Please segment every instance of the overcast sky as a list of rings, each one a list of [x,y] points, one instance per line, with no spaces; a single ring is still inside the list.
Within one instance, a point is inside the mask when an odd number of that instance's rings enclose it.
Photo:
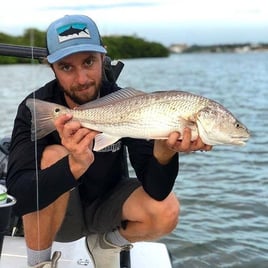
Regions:
[[[136,35],[150,41],[160,42],[167,46],[174,43],[199,44],[238,43],[253,42],[251,43],[263,42],[268,43],[268,0],[132,0],[117,0],[77,0],[73,1],[67,0],[24,0],[22,1],[8,0],[0,11],[0,32],[15,35],[22,35],[25,29],[32,27],[42,31],[46,30],[50,22],[66,14],[84,14],[90,16],[98,25],[101,35],[123,34],[128,35]]]

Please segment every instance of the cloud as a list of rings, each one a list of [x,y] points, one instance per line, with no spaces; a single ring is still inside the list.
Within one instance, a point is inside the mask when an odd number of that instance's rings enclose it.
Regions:
[[[126,2],[113,3],[109,3],[105,4],[101,3],[95,4],[81,4],[79,5],[71,3],[63,5],[55,5],[40,7],[37,9],[42,10],[67,10],[71,9],[75,11],[95,10],[111,9],[122,8],[134,8],[138,7],[139,8],[156,6],[159,3],[155,2],[128,2],[124,1]]]
[[[45,31],[51,22],[67,14],[84,14],[90,16],[97,24],[102,35],[119,34],[134,34],[151,40],[162,41],[166,43],[173,42],[183,37],[197,38],[200,31],[206,39],[213,38],[219,33],[227,37],[226,32],[231,34],[234,28],[248,28],[248,36],[252,35],[253,29],[263,29],[268,27],[268,0],[204,0],[200,1],[196,0],[109,0],[78,0],[74,1],[58,0],[48,0],[44,1],[34,0],[28,0],[20,1],[15,3],[15,0],[8,0],[5,8],[0,9],[1,32],[17,35],[22,34],[24,30],[31,27],[35,27],[40,30]],[[264,30],[259,40],[267,39],[267,32]],[[223,34],[222,28],[229,29]],[[212,34],[212,30],[217,28],[216,33]],[[198,34],[189,34],[194,32]]]

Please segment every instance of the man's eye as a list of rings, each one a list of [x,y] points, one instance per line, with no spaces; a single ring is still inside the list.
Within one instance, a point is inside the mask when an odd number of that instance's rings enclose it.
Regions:
[[[71,66],[69,65],[62,65],[61,68],[63,71],[70,71],[71,70]]]
[[[90,66],[92,66],[94,62],[94,60],[93,59],[89,59],[85,61],[85,65]]]

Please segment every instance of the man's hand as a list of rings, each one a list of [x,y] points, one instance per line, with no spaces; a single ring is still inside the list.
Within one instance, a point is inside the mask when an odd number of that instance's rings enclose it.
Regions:
[[[61,139],[62,144],[69,152],[69,162],[70,168],[75,178],[78,179],[88,168],[92,164],[94,160],[94,155],[92,150],[94,139],[98,132],[82,127],[78,121],[69,121],[73,116],[68,114],[61,116],[55,120],[55,125]]]
[[[183,139],[180,139],[181,135],[180,133],[176,132],[172,132],[169,136],[167,140],[155,140],[154,147],[154,155],[159,162],[159,163],[163,164],[167,164],[171,159],[174,155],[175,153],[180,152],[187,152],[200,151],[198,150],[205,151],[210,151],[212,148],[212,146],[204,144],[200,137],[193,141],[191,141],[191,131],[189,128],[185,128],[183,132]]]

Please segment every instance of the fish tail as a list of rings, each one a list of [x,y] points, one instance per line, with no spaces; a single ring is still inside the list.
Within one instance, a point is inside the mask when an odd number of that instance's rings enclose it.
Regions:
[[[51,103],[37,99],[33,99],[31,98],[26,100],[26,104],[30,110],[31,112],[32,117],[31,124],[31,140],[34,141],[38,139],[40,139],[44,137],[55,130],[56,129],[54,123],[53,116],[53,112],[57,104]]]
[[[87,34],[89,33],[86,31],[87,27],[85,27],[81,30],[84,32]]]

